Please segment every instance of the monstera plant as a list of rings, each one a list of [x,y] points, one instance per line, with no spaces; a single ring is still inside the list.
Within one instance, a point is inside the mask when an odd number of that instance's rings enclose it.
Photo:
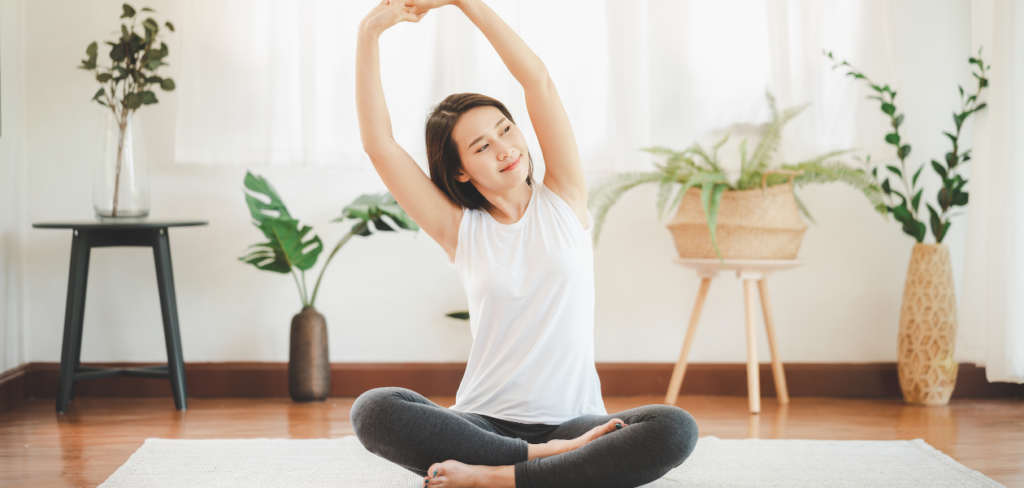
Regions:
[[[294,401],[324,400],[329,393],[330,377],[326,323],[324,317],[315,310],[314,305],[324,272],[337,251],[354,236],[370,236],[374,231],[395,231],[395,227],[406,230],[418,231],[418,227],[389,193],[377,194],[364,194],[342,209],[341,215],[334,222],[353,220],[354,224],[333,248],[321,269],[311,296],[307,291],[305,272],[314,266],[325,246],[309,225],[303,225],[290,214],[279,195],[265,179],[248,172],[243,183],[248,191],[245,196],[254,224],[268,240],[251,246],[251,251],[238,259],[260,269],[292,275],[298,288],[303,307],[300,313],[294,316],[291,325],[289,364],[289,392]]]

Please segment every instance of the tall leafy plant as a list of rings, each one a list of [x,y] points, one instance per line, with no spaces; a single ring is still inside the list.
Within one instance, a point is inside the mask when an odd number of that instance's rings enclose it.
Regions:
[[[165,91],[173,91],[176,83],[170,78],[164,78],[156,74],[160,67],[169,65],[163,61],[169,54],[167,45],[159,40],[162,33],[159,23],[150,16],[140,22],[135,8],[123,3],[121,19],[128,19],[121,23],[119,39],[104,42],[110,47],[109,56],[111,62],[109,66],[99,64],[98,42],[91,42],[86,49],[86,57],[77,68],[93,72],[101,87],[91,99],[110,110],[119,127],[119,133],[114,188],[112,216],[117,217],[118,198],[125,136],[129,115],[142,106],[156,104],[158,100],[153,90],[154,85]],[[168,21],[162,25],[170,32],[174,32],[174,25]],[[156,13],[153,9],[146,7],[141,12]],[[142,33],[136,31],[139,26]]]
[[[891,213],[902,226],[903,231],[920,243],[924,242],[929,225],[936,243],[941,243],[950,228],[953,207],[962,207],[968,204],[967,179],[961,174],[962,165],[971,159],[970,151],[962,148],[959,140],[964,123],[972,114],[985,108],[987,104],[978,100],[982,92],[988,86],[987,71],[991,66],[984,63],[979,49],[978,55],[968,60],[978,85],[973,93],[965,93],[963,86],[958,86],[960,97],[959,112],[953,112],[954,133],[943,131],[951,143],[952,149],[946,153],[942,163],[934,159],[930,160],[930,166],[941,179],[942,185],[936,196],[936,206],[926,202],[929,216],[925,219],[920,208],[923,190],[917,183],[925,164],[919,164],[916,169],[908,166],[907,158],[912,148],[899,133],[905,115],[899,112],[896,102],[897,92],[886,85],[878,84],[845,60],[838,62],[831,51],[823,53],[833,62],[833,69],[841,68],[846,71],[846,75],[866,82],[875,93],[868,98],[879,101],[881,111],[887,115],[892,132],[885,135],[886,143],[893,146],[898,165],[885,165],[888,176],[878,176],[879,167],[868,162],[872,179],[883,189],[885,197],[885,213]]]
[[[357,221],[332,249],[325,262],[316,281],[312,295],[307,291],[305,272],[313,267],[323,249],[323,243],[310,226],[300,224],[288,211],[280,197],[270,184],[263,177],[247,172],[244,182],[247,192],[245,196],[254,224],[268,240],[249,247],[256,248],[238,259],[263,270],[292,275],[297,286],[303,307],[313,307],[325,270],[339,249],[354,236],[372,236],[371,227],[379,231],[395,231],[395,227],[406,230],[418,231],[418,227],[389,193],[377,194],[364,194],[342,209],[341,216],[331,222],[339,222],[348,219]],[[392,224],[388,223],[383,217],[388,217]]]
[[[728,141],[728,135],[708,150],[697,143],[681,151],[660,147],[644,148],[640,150],[664,157],[664,163],[656,163],[654,171],[625,173],[612,176],[598,183],[590,192],[591,208],[595,210],[594,239],[596,243],[609,210],[625,192],[641,184],[654,183],[659,185],[656,206],[659,218],[664,218],[679,205],[686,192],[691,188],[700,188],[702,201],[713,246],[719,255],[716,236],[717,218],[722,195],[725,191],[741,191],[784,184],[791,181],[798,187],[806,185],[841,181],[861,191],[880,212],[885,212],[882,190],[864,170],[850,166],[838,159],[849,151],[832,151],[802,162],[790,164],[775,162],[775,156],[781,144],[782,133],[786,124],[801,113],[808,105],[778,111],[773,96],[766,94],[773,119],[767,124],[763,137],[748,155],[746,139],[739,143],[740,173],[737,179],[730,179],[718,155],[719,149]],[[802,213],[809,219],[814,220],[798,196],[797,203]]]

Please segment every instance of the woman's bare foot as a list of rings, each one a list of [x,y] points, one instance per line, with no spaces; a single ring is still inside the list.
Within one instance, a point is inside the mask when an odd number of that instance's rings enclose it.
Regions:
[[[533,444],[529,445],[529,450],[528,459],[547,457],[577,449],[598,438],[606,434],[627,426],[622,420],[615,418],[604,424],[596,427],[576,438],[567,440],[556,439],[543,444]]]
[[[515,488],[514,466],[487,466],[469,465],[452,460],[448,460],[441,463],[434,463],[428,470],[429,476],[425,478],[424,487],[435,488]]]

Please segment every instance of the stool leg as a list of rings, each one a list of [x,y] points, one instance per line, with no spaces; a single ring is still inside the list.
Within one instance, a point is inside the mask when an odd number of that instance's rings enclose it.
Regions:
[[[773,318],[773,314],[769,297],[766,280],[762,278],[758,282],[759,291],[771,354],[773,374],[778,400],[781,405],[785,405],[789,403],[789,397],[782,363],[778,351]]]
[[[168,236],[166,227],[153,231],[153,248],[164,328],[168,362],[167,366],[175,405],[178,410],[187,410],[187,388],[179,329]]]
[[[665,404],[674,405],[677,399],[686,368],[688,355],[694,338],[700,316],[709,288],[711,282],[711,278],[703,278],[700,287],[696,301],[693,309],[682,349],[678,360],[674,368],[669,387],[666,395]]]
[[[73,396],[75,383],[74,376],[80,357],[87,279],[90,254],[88,235],[85,231],[75,229],[72,244],[63,341],[59,374],[56,407],[57,413],[65,413],[69,403]]]
[[[748,390],[749,404],[751,413],[760,413],[760,398],[758,362],[757,356],[755,287],[754,280],[746,279],[744,283],[745,306],[748,362],[747,367]]]

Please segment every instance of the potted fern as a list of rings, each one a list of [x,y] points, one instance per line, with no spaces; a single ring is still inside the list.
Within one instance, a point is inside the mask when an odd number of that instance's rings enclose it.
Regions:
[[[708,151],[697,143],[682,151],[659,147],[641,149],[666,158],[654,171],[626,173],[612,176],[597,184],[590,192],[591,206],[596,213],[594,237],[596,243],[609,209],[629,189],[648,183],[658,184],[657,209],[659,217],[664,218],[671,209],[676,209],[675,217],[668,225],[681,258],[756,259],[791,259],[796,257],[806,226],[800,218],[801,213],[813,222],[813,218],[794,192],[794,187],[831,182],[843,182],[862,192],[879,212],[885,212],[882,189],[866,170],[853,167],[837,159],[849,151],[833,151],[796,164],[779,164],[774,161],[785,125],[805,109],[807,105],[778,111],[773,97],[768,93],[767,100],[773,114],[762,139],[748,155],[746,139],[739,144],[740,170],[738,178],[730,179],[717,153],[730,136],[725,137]]]
[[[256,249],[238,259],[259,269],[292,275],[297,285],[303,309],[291,321],[288,376],[289,392],[294,401],[321,401],[327,397],[330,389],[330,369],[325,318],[313,307],[325,270],[338,250],[354,236],[372,236],[371,227],[379,231],[394,231],[393,225],[401,229],[417,231],[418,227],[389,193],[362,195],[342,210],[342,214],[335,222],[351,219],[356,221],[352,228],[339,240],[325,262],[316,281],[311,296],[306,285],[305,272],[314,266],[323,248],[323,243],[310,226],[300,225],[298,220],[291,216],[278,194],[265,179],[247,172],[244,183],[249,192],[244,195],[255,225],[269,241],[249,246]],[[389,218],[392,224],[388,224],[384,217]]]

